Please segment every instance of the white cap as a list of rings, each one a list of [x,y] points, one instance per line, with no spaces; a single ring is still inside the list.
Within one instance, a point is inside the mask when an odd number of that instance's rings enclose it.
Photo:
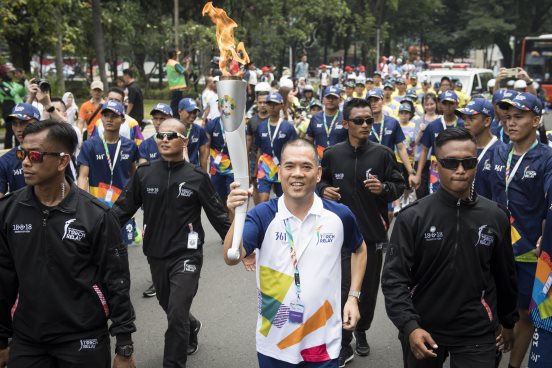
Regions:
[[[92,90],[96,89],[100,89],[100,90],[104,91],[104,86],[102,82],[97,80],[91,83],[90,88]]]
[[[514,85],[514,80],[510,80],[507,82],[507,86],[509,87],[513,87]]]
[[[493,88],[494,88],[496,81],[496,79],[492,78],[494,79],[490,79],[487,83],[487,87],[488,89]]]
[[[255,93],[264,93],[262,92],[270,93],[271,91],[271,87],[269,83],[265,82],[259,82],[255,87]]]
[[[279,82],[280,88],[293,89],[293,87],[294,85],[292,80],[286,77],[282,77]]]
[[[516,80],[514,84],[514,89],[525,89],[527,86],[526,82],[523,80]]]

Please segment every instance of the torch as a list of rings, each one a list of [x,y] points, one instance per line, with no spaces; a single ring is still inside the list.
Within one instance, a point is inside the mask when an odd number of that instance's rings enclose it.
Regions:
[[[235,46],[234,29],[238,25],[228,16],[224,10],[213,6],[209,1],[203,8],[202,15],[209,15],[216,27],[216,37],[220,52],[219,66],[223,75],[217,83],[217,91],[222,122],[226,138],[226,143],[234,175],[234,180],[240,183],[242,189],[249,187],[248,163],[245,135],[245,121],[246,89],[247,83],[240,78],[243,73],[239,65],[249,64],[249,58],[242,42]],[[227,257],[232,260],[238,260],[240,256],[240,247],[248,204],[247,202],[235,209],[234,230],[231,248],[228,251]]]

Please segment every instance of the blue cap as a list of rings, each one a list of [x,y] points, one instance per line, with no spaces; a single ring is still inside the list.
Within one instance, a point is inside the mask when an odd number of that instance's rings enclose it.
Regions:
[[[125,114],[125,110],[122,104],[116,101],[109,101],[105,103],[104,103],[102,107],[102,113],[107,110],[111,111],[115,113],[119,116],[124,116]]]
[[[172,110],[170,106],[166,104],[162,103],[159,103],[153,107],[150,113],[150,115],[153,115],[154,112],[160,112],[163,114],[172,116]]]
[[[315,106],[317,106],[321,108],[323,108],[323,106],[321,102],[319,101],[321,100],[316,99],[312,99],[309,105],[309,108],[311,108]]]
[[[411,88],[406,91],[406,97],[408,98],[417,99],[417,90],[415,88]]]
[[[267,103],[271,102],[274,103],[281,104],[284,102],[281,94],[276,92],[270,93],[266,100]]]
[[[461,88],[463,87],[463,85],[461,81],[459,80],[458,79],[455,83],[455,86]]]
[[[395,80],[395,84],[406,84],[405,79],[401,77],[400,77]]]
[[[326,89],[324,93],[324,97],[331,95],[335,96],[339,98],[341,94],[339,87],[333,85],[327,88]]]
[[[178,111],[185,110],[188,112],[192,112],[196,110],[200,110],[196,103],[194,99],[190,98],[185,98],[181,99],[178,105]]]
[[[40,113],[38,109],[34,106],[30,104],[26,103],[20,103],[15,106],[12,110],[10,115],[8,116],[9,120],[13,118],[25,121],[32,120],[30,119],[40,120]]]
[[[385,82],[383,88],[386,89],[384,88],[389,88],[394,89],[394,86],[392,82],[388,81],[389,82]]]
[[[495,104],[499,102],[504,99],[513,99],[519,92],[512,90],[511,90],[500,89],[495,92],[494,93],[492,99],[492,103]]]
[[[365,97],[366,101],[367,100],[370,98],[375,98],[382,99],[384,98],[382,89],[380,88],[375,88],[370,90],[369,90]]]
[[[454,91],[448,90],[439,95],[439,101],[441,102],[445,101],[456,102],[459,100],[457,95]]]
[[[494,119],[494,109],[490,101],[483,98],[473,98],[464,108],[460,108],[455,111],[456,115],[466,115],[471,116],[475,115],[480,114],[486,115]]]
[[[366,80],[366,82],[372,82],[373,84],[374,80],[372,77],[367,77]]]
[[[406,111],[412,113],[414,112],[412,107],[411,103],[405,102],[406,103],[401,103],[401,105],[399,107],[399,112],[404,111]]]
[[[506,109],[510,106],[513,106],[518,109],[524,111],[531,111],[538,116],[542,116],[543,105],[541,100],[536,96],[530,93],[526,92],[521,92],[516,95],[513,99],[509,99],[505,98],[499,102],[499,107],[502,109]]]

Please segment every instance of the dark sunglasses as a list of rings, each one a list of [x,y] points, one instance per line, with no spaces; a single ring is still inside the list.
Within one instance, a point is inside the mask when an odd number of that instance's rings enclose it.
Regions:
[[[478,160],[476,157],[468,157],[460,159],[456,158],[439,158],[437,159],[443,168],[450,170],[456,170],[461,163],[462,167],[466,170],[474,169],[477,166]]]
[[[164,140],[166,139],[170,141],[171,140],[178,138],[186,139],[187,138],[183,135],[177,132],[159,132],[156,134],[156,138],[159,140]]]
[[[366,118],[360,118],[350,119],[349,121],[356,125],[361,126],[365,123],[368,125],[372,125],[374,121],[374,119],[373,117],[370,117]]]
[[[28,151],[21,148],[16,149],[16,156],[18,160],[23,161],[27,156],[31,162],[34,163],[42,163],[45,155],[49,155],[61,157],[62,157],[68,154],[61,152],[45,152],[36,150],[32,150]]]

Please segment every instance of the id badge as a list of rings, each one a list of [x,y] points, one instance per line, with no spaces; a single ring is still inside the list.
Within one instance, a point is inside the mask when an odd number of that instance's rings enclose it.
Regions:
[[[290,323],[298,324],[302,324],[303,323],[304,315],[304,305],[298,301],[296,302],[290,303],[289,320]]]
[[[273,160],[274,164],[277,166],[279,165],[279,161],[277,157],[275,156],[274,155]]]
[[[552,285],[552,273],[551,273],[548,278],[546,282],[543,287],[542,292],[545,296],[548,293]]]
[[[187,249],[198,249],[198,233],[196,232],[191,232],[188,235]]]
[[[220,164],[222,159],[222,155],[220,154],[218,154],[215,158],[214,163],[215,165],[219,165]]]
[[[109,188],[106,193],[105,197],[105,201],[108,202],[112,202],[113,191],[112,188]]]

